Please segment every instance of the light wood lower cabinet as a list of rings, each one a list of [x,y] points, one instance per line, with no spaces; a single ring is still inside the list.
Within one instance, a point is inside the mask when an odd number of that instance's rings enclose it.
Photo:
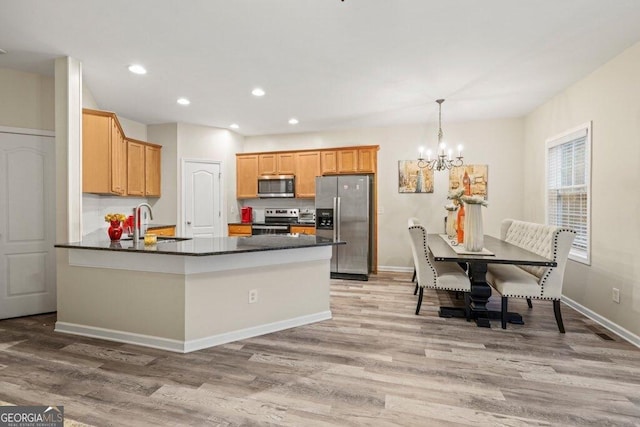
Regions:
[[[309,235],[315,235],[316,231],[314,226],[309,226],[291,225],[290,228],[290,233],[304,234]]]
[[[252,234],[251,224],[228,224],[228,233],[229,237],[251,236]]]
[[[175,236],[176,232],[176,227],[174,226],[168,226],[166,227],[152,227],[148,229],[148,232],[151,233],[155,234],[158,236]]]

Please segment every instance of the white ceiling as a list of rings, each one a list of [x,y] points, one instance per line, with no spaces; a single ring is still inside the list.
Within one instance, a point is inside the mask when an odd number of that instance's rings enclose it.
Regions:
[[[640,40],[640,1],[636,0],[336,0],[81,0],[0,0],[0,47],[9,53],[0,55],[0,67],[53,75],[53,57],[70,56],[83,62],[84,80],[101,108],[146,124],[183,122],[226,128],[233,122],[240,124],[239,133],[246,135],[299,132],[431,122],[438,120],[436,98],[446,98],[442,122],[522,116]],[[126,68],[133,63],[143,64],[149,71],[144,77],[131,74]],[[258,85],[267,91],[265,98],[255,98],[249,92]],[[177,97],[189,97],[191,106],[178,106]],[[296,127],[286,123],[293,115],[301,121]]]

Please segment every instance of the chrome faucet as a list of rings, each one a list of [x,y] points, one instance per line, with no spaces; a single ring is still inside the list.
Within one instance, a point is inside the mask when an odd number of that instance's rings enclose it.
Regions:
[[[140,237],[140,232],[139,227],[138,220],[141,207],[147,207],[150,215],[150,219],[153,219],[153,215],[151,206],[147,203],[141,203],[133,209],[133,241],[134,243],[138,241]]]

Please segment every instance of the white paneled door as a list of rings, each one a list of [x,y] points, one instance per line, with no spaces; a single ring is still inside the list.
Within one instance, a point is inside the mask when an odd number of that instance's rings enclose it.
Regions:
[[[0,319],[56,311],[56,283],[54,243],[55,237],[55,162],[54,150],[55,146],[53,137],[20,134],[0,129]]]
[[[192,160],[184,160],[183,179],[185,191],[183,201],[183,228],[185,236],[192,237],[222,237],[221,174],[220,163]]]

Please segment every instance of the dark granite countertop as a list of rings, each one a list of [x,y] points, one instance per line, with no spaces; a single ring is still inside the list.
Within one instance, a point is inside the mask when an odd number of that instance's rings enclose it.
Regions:
[[[164,239],[158,239],[157,245],[145,246],[142,239],[135,244],[132,240],[123,239],[117,242],[111,242],[103,229],[83,237],[81,242],[62,243],[53,245],[58,248],[81,249],[112,251],[121,251],[141,253],[178,255],[189,256],[206,256],[290,249],[337,245],[346,242],[334,242],[333,240],[317,236],[297,234],[285,235],[259,235],[248,237],[232,237],[198,238],[183,240],[179,237],[168,237]]]

